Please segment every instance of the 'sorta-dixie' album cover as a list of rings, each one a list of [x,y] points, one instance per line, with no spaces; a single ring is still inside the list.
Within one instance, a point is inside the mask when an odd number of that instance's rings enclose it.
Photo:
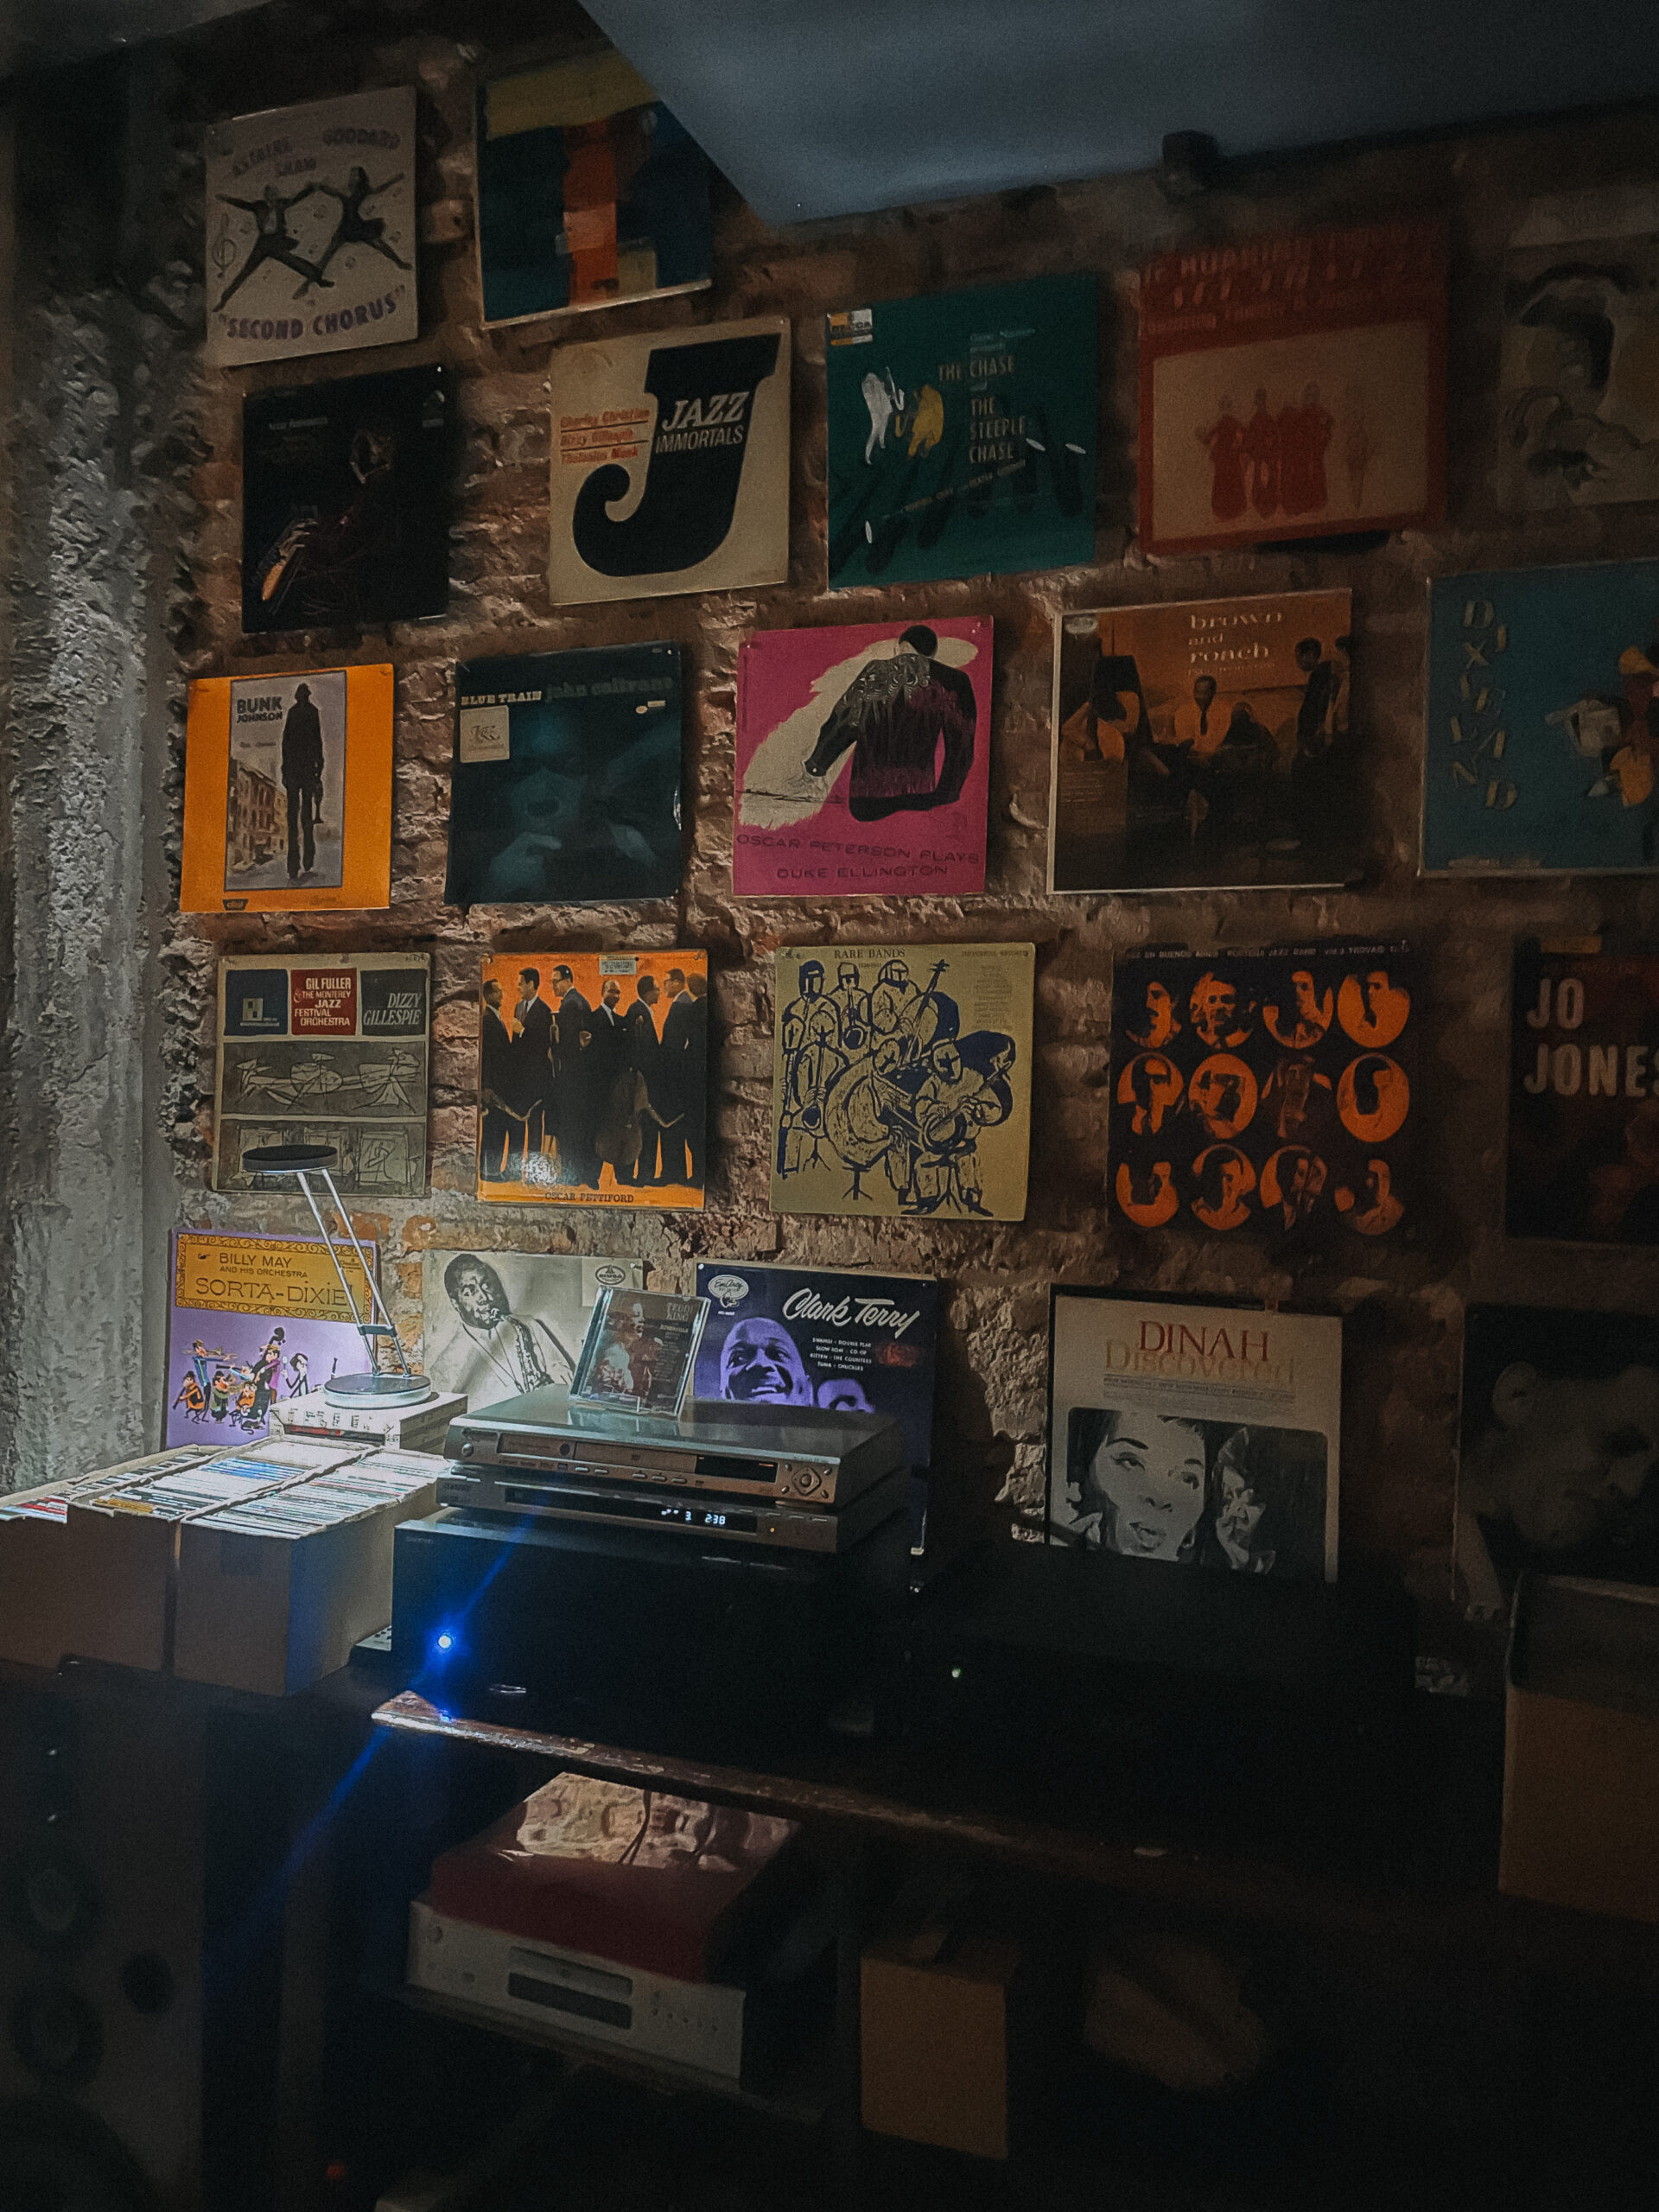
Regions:
[[[1047,1515],[1051,1540],[1171,1565],[1332,1581],[1337,1575],[1342,1322],[1337,1319],[1209,1304],[1182,1304],[1052,1287]]]
[[[444,369],[432,365],[252,393],[243,402],[243,630],[253,633],[340,626],[379,625],[442,614],[448,604],[448,396]]]
[[[474,660],[456,669],[456,741],[452,773],[447,899],[455,905],[623,902],[673,896],[682,881],[682,647],[662,643]]]
[[[390,906],[394,685],[392,667],[385,664],[250,677],[200,678],[190,684],[180,910],[183,912],[230,913],[378,909]]]
[[[738,660],[734,888],[739,896],[842,896],[870,890],[975,895],[984,892],[993,624],[986,618],[956,619],[763,632],[744,642]]]
[[[957,944],[783,948],[776,956],[771,1205],[775,1212],[1022,1220],[1025,1213],[1029,1152],[1033,945]]]
[[[641,1262],[479,1248],[428,1251],[423,1255],[423,1365],[440,1392],[465,1392],[474,1410],[549,1385],[569,1388],[599,1295],[604,1288],[644,1289],[644,1266]]]
[[[240,1443],[266,1435],[273,1405],[323,1387],[334,1373],[363,1372],[368,1358],[333,1258],[320,1238],[178,1230],[171,1237],[171,1290],[168,1325],[163,1445]],[[363,1312],[370,1308],[369,1285],[354,1252],[347,1243],[337,1256]],[[378,1264],[375,1242],[359,1238],[372,1271]]]
[[[782,582],[788,574],[791,326],[775,316],[562,346],[554,349],[550,373],[552,414],[550,594],[554,607]]]
[[[684,1402],[709,1308],[706,1300],[608,1287],[599,1294],[569,1392],[570,1399],[636,1414],[675,1417]]]
[[[677,949],[658,952],[518,953],[486,957],[481,977],[478,1195],[485,1199],[655,1209],[702,1209],[704,1204],[709,1014],[706,951]]]
[[[889,302],[831,314],[827,319],[829,583],[831,589],[1060,568],[1093,560],[1098,422],[1096,279],[1089,275],[1042,276],[998,287]]]
[[[1428,703],[1422,827],[1422,870],[1495,874],[1646,872],[1655,867],[1656,745],[1659,743],[1659,560],[1465,574],[1431,582]]]
[[[1325,230],[1222,246],[1188,246],[1158,258],[1141,275],[1140,355],[1140,532],[1144,550],[1155,555],[1433,525],[1444,508],[1447,235],[1441,220]]]
[[[419,335],[416,227],[416,92],[399,87],[244,116],[213,125],[207,138],[207,361],[213,366],[339,353],[410,340]]]
[[[1339,939],[1255,953],[1153,951],[1120,955],[1114,980],[1109,1175],[1114,1216],[1147,1232],[1172,1224],[1224,1236],[1243,1232],[1327,1248],[1344,1231],[1369,1240],[1390,1236],[1410,1220],[1414,1195],[1409,1168],[1417,1055],[1412,956],[1404,945]]]
[[[337,1154],[328,1170],[342,1195],[412,1198],[425,1190],[430,957],[417,952],[320,956],[238,955],[220,961],[213,1186],[219,1191],[257,1190],[300,1197],[292,1175],[243,1165],[244,1152],[278,1145],[328,1146]]]
[[[1659,1243],[1659,947],[1587,938],[1554,942],[1524,941],[1516,945],[1514,962],[1505,1226],[1510,1236],[1643,1246]]]
[[[1350,726],[1351,594],[1338,590],[1107,609],[1055,617],[1049,889],[1062,892],[1344,884],[1363,867],[1362,780],[1356,772]]]

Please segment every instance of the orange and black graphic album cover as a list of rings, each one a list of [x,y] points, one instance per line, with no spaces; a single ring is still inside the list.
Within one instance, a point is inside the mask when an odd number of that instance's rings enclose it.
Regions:
[[[1114,985],[1109,1179],[1115,1216],[1146,1231],[1173,1224],[1321,1245],[1345,1230],[1370,1240],[1398,1234],[1412,1219],[1416,1197],[1410,1173],[1416,1052],[1414,961],[1404,944],[1336,940],[1249,954],[1155,950],[1120,957]]]

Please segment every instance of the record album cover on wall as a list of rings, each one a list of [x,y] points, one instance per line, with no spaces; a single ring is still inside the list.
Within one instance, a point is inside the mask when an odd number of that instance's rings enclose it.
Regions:
[[[465,1393],[474,1410],[539,1388],[570,1386],[596,1302],[604,1289],[644,1289],[644,1265],[636,1261],[490,1249],[427,1250],[422,1260],[423,1364],[439,1391]]]

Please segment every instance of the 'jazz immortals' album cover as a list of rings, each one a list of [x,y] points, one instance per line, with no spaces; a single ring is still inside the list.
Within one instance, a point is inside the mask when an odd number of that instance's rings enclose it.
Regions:
[[[1522,941],[1515,950],[1505,1225],[1510,1236],[1614,1244],[1659,1244],[1659,946],[1613,944],[1592,938],[1558,942]]]
[[[1051,1540],[1170,1564],[1313,1580],[1337,1579],[1342,1325],[1340,1319],[1208,1304],[1179,1304],[1052,1287],[1047,1511]]]
[[[164,1445],[243,1442],[266,1435],[273,1404],[321,1389],[336,1371],[361,1373],[367,1357],[333,1256],[320,1238],[177,1230],[172,1235]],[[363,1313],[370,1310],[369,1285],[354,1252],[347,1246],[337,1255]],[[359,1239],[371,1271],[378,1265],[374,1240]]]
[[[658,1209],[702,1209],[704,1204],[709,1043],[708,959],[702,950],[645,953],[517,953],[485,958],[481,979],[478,1195],[485,1199]]]
[[[456,741],[452,774],[447,899],[454,905],[623,902],[673,896],[681,882],[682,647],[674,644],[651,644],[470,661],[456,667]]]
[[[1142,273],[1141,303],[1140,533],[1145,551],[1163,555],[1282,540],[1432,526],[1444,508],[1447,240],[1443,222],[1392,223],[1210,247],[1190,246],[1161,257]]]
[[[708,160],[629,62],[610,48],[554,63],[491,76],[479,86],[476,105],[477,241],[484,324],[511,323],[551,314],[645,302],[707,288],[711,280],[711,232]]]
[[[1522,1570],[1639,1583],[1659,1583],[1659,1332],[1651,1316],[1475,1304],[1465,1313],[1456,1537],[1457,1565],[1471,1612],[1503,1614]]]
[[[961,293],[894,301],[832,314],[827,318],[829,583],[831,589],[1060,568],[1093,560],[1098,428],[1096,283],[1093,276],[1067,274]]]
[[[1034,946],[1015,944],[782,948],[775,957],[772,1203],[774,1212],[1020,1220],[1025,1216],[1028,1165]]]
[[[1431,582],[1428,704],[1422,831],[1423,871],[1499,874],[1645,872],[1655,867],[1656,754],[1659,738],[1659,560],[1457,575]]]
[[[733,884],[737,895],[838,896],[868,891],[977,895],[984,891],[993,624],[983,617],[762,632],[739,649]]]
[[[427,954],[386,952],[322,957],[236,956],[220,961],[213,1185],[219,1191],[257,1190],[298,1195],[292,1176],[243,1166],[244,1151],[279,1145],[329,1146],[337,1155],[328,1170],[343,1195],[411,1198],[425,1191],[430,961]]]
[[[390,904],[394,686],[390,664],[245,677],[200,679],[190,684],[180,910],[184,913],[382,909]]]
[[[685,1397],[709,1309],[707,1300],[612,1288],[600,1292],[569,1391],[569,1398],[637,1414],[677,1417]]]
[[[557,346],[551,363],[552,414],[550,594],[555,607],[782,582],[788,574],[791,328],[785,318],[765,318]]]
[[[1119,956],[1114,983],[1109,1176],[1115,1216],[1147,1231],[1174,1223],[1224,1235],[1242,1231],[1325,1245],[1344,1228],[1368,1239],[1388,1236],[1409,1217],[1414,1196],[1408,1170],[1416,1060],[1413,966],[1406,946],[1338,940],[1254,954],[1151,951]]]
[[[1655,499],[1659,490],[1659,197],[1649,184],[1542,199],[1533,202],[1510,238],[1504,263],[1504,315],[1499,390],[1498,491],[1505,506],[1520,511]]]
[[[1049,889],[1062,892],[1344,884],[1362,871],[1361,779],[1356,774],[1350,728],[1351,594],[1338,590],[1111,609],[1055,617]]]
[[[598,1297],[603,1289],[644,1289],[644,1265],[637,1261],[490,1249],[428,1250],[423,1256],[423,1360],[426,1372],[441,1393],[464,1392],[475,1409],[549,1385],[569,1388]]]
[[[251,633],[337,626],[379,625],[442,614],[448,600],[448,397],[443,369],[435,365],[252,393],[244,402],[243,489],[243,629]]]
[[[345,352],[414,339],[419,328],[416,264],[416,92],[401,87],[245,116],[213,125],[207,140],[207,360],[213,366]]]

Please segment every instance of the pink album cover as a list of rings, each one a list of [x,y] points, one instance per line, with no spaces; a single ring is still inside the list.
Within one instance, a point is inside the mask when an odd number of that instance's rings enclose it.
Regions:
[[[742,645],[738,668],[734,888],[738,896],[825,897],[874,891],[974,894],[984,892],[993,622],[985,617],[765,632]]]

